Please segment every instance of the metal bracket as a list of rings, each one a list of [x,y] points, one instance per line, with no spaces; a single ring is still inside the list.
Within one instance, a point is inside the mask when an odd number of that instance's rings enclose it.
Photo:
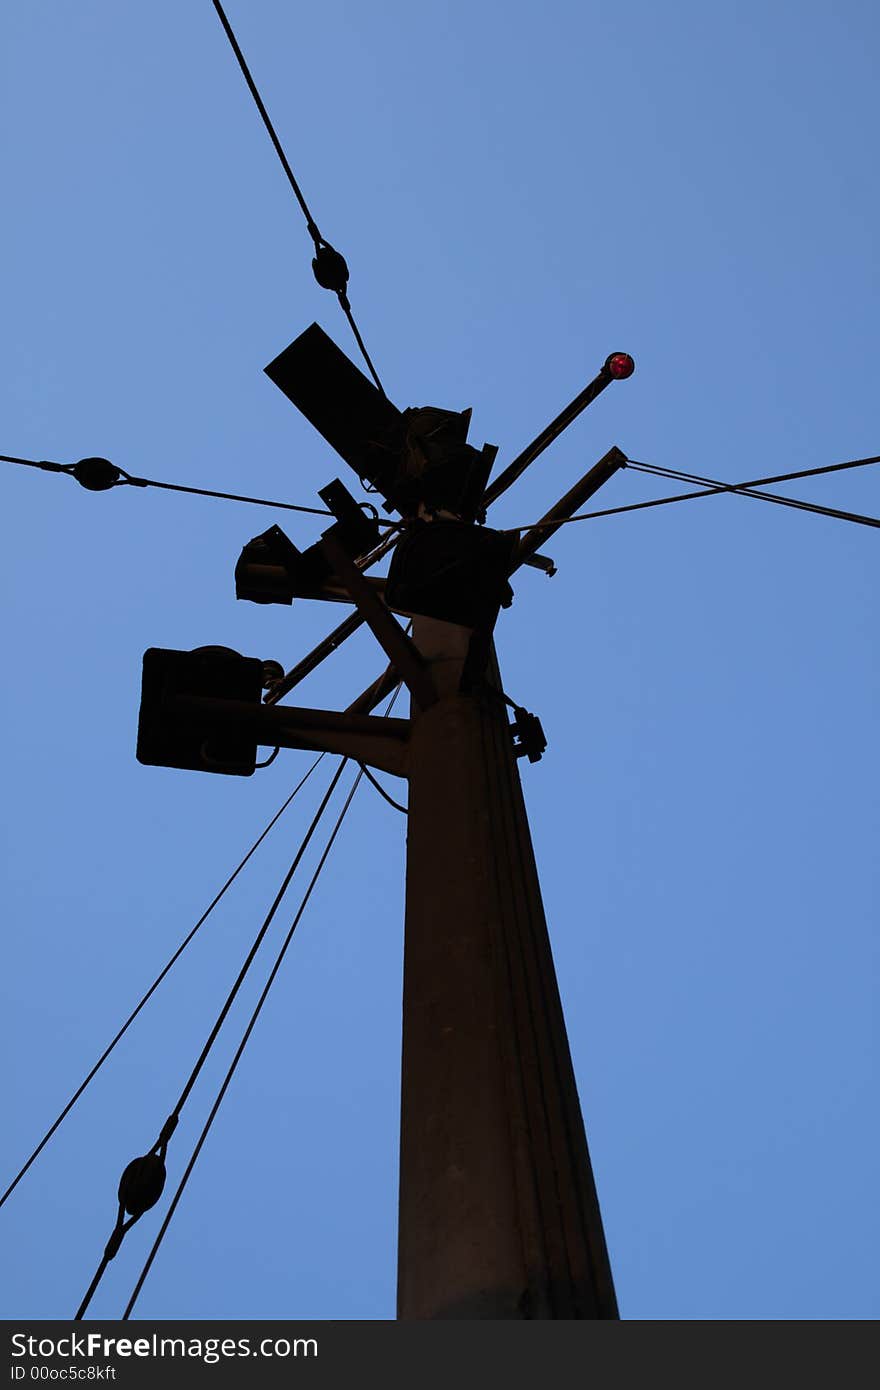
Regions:
[[[537,716],[520,707],[514,707],[516,720],[510,727],[516,757],[527,756],[531,763],[539,762],[547,746],[547,741],[540,721]]]
[[[232,728],[263,746],[276,746],[338,753],[396,776],[406,776],[406,759],[410,720],[375,716],[348,711],[342,713],[280,705],[269,707],[244,701],[197,696],[176,696],[168,701],[168,713],[183,719],[190,719],[207,729]]]
[[[522,536],[511,566],[511,574],[537,553],[541,545],[591,496],[621,468],[626,465],[626,456],[614,445],[564,497],[557,502],[535,527]]]
[[[335,574],[348,591],[357,608],[421,709],[425,709],[437,701],[438,695],[431,675],[416,647],[334,536],[328,533],[323,536],[320,545],[328,561],[332,564]]]

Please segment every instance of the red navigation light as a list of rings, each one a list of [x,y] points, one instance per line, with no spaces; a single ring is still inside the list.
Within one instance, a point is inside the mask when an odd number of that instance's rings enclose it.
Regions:
[[[628,353],[616,352],[609,355],[605,364],[605,368],[613,379],[621,380],[630,377],[635,369],[634,359]]]

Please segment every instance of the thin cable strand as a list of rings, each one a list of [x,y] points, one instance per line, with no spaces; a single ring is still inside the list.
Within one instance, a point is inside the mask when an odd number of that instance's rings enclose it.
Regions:
[[[321,234],[302,193],[261,97],[230,23],[219,0],[211,0],[214,6],[244,77],[250,92],[304,216],[308,233],[314,244],[317,253],[321,246],[330,246]],[[356,323],[345,289],[334,289],[337,297],[350,326],[358,346],[379,392],[385,397],[385,391]]]
[[[139,487],[151,487],[169,491],[197,495],[313,515],[333,518],[334,513],[325,508],[318,508],[274,500],[229,493],[131,476],[124,474],[117,486],[129,484]],[[374,519],[379,526],[400,529],[401,523],[376,516]],[[370,504],[358,504],[364,506]]]
[[[306,221],[308,234],[317,245],[322,239],[320,233],[300,188],[257,88],[237,39],[219,0],[212,0],[216,12],[220,20],[254,101]]]
[[[832,465],[751,480],[739,485],[719,485],[692,492],[578,514],[560,521],[543,523],[557,526],[584,520],[622,514],[720,494],[734,487],[755,487],[800,479],[880,463],[880,455]],[[524,525],[503,527],[504,530],[521,532],[538,529],[542,523],[536,522]],[[875,518],[863,518],[866,523],[873,523]],[[627,466],[637,463],[627,460]],[[638,463],[639,470],[646,466]]]
[[[880,526],[880,520],[855,513],[803,500],[766,492],[748,484],[727,484],[711,478],[653,465],[635,463],[629,466],[646,474],[694,484],[707,485],[717,490],[760,500],[796,509],[867,525]]]
[[[38,461],[20,457],[0,454],[0,461],[6,461],[12,463],[36,468],[48,471],[59,472],[68,472],[68,466],[45,460]]]
[[[128,484],[138,487],[149,487],[170,491],[227,500],[314,515],[325,516],[333,515],[328,509],[318,508],[267,499],[258,498],[213,490],[124,475],[118,486]]]
[[[404,806],[393,798],[371,772],[365,764],[359,764],[362,772],[368,781],[390,806],[407,816],[408,814],[408,808]]]
[[[292,801],[326,754],[321,753],[260,834],[199,919],[169,959],[99,1058],[0,1198],[0,1208],[5,1203],[62,1123],[147,1003],[266,837],[290,805]]]
[[[291,925],[284,940],[209,1114],[156,1238],[122,1316],[122,1320],[128,1320],[155,1258],[218,1111],[261,1011],[283,961],[289,946],[363,776],[361,767],[353,783]],[[390,714],[401,688],[398,684],[385,711],[385,716]],[[340,774],[349,759],[342,758],[339,769]]]
[[[284,940],[212,1107],[137,1282],[121,1319],[128,1320],[157,1253],[238,1065],[300,920],[328,856],[361,779],[359,771],[335,824],[330,837],[310,881],[300,906]],[[340,772],[348,760],[343,759]]]
[[[73,1321],[82,1320],[94,1294],[98,1287],[110,1261],[110,1257],[106,1250],[77,1311],[74,1316]]]
[[[339,292],[337,296],[344,313],[347,319],[357,344],[375,384],[381,395],[387,399],[384,387],[373,362],[367,350],[361,333],[356,323],[347,294]]]
[[[266,499],[144,478],[131,475],[120,469],[121,478],[110,487],[129,485],[144,488],[151,487],[164,490],[239,502],[323,516],[333,516],[329,510],[274,500]],[[36,460],[0,454],[0,460],[15,464],[73,476],[73,465],[66,465],[46,460]]]
[[[342,764],[336,771],[288,870],[233,985],[174,1108],[170,1114],[178,1115],[189,1096],[251,965],[322,817],[337,785],[342,772]]]
[[[243,503],[325,517],[331,517],[335,514],[325,508],[319,508],[275,500],[230,493],[129,475],[120,469],[121,477],[111,487],[131,486],[143,488],[154,488],[169,491]],[[0,460],[16,464],[72,476],[72,465],[64,465],[45,460],[40,461],[0,454]],[[399,529],[402,524],[376,516],[376,521],[379,526]]]
[[[341,776],[344,765],[344,760],[337,769],[306,834],[298,849],[239,973],[177,1102],[163,1126],[160,1139],[154,1149],[162,1142],[162,1135],[173,1133],[180,1113],[212,1048],[221,1027],[245,978],[270,925]],[[111,1254],[109,1241],[103,1257],[74,1319],[81,1320],[110,1260],[116,1253]],[[122,1205],[120,1199],[120,1218],[122,1213]]]

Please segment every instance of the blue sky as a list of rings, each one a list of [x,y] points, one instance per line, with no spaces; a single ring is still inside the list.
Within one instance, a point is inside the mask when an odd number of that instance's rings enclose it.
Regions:
[[[567,527],[549,547],[559,575],[523,572],[496,634],[507,691],[542,717],[548,754],[522,774],[622,1316],[630,1319],[877,1318],[877,1270],[877,532],[743,498],[725,497]],[[349,259],[352,305],[394,401],[474,409],[472,441],[498,443],[505,464],[619,348],[636,356],[636,376],[609,390],[496,508],[498,526],[534,520],[614,443],[636,458],[734,481],[876,454],[877,194],[873,157],[878,14],[868,3],[625,4],[287,4],[229,2],[228,13],[321,228]],[[134,474],[308,503],[344,466],[264,376],[261,368],[315,318],[354,356],[342,314],[311,277],[309,239],[210,4],[13,1],[2,18],[4,304],[2,451],[63,461],[101,453]],[[317,519],[150,491],[83,492],[68,480],[3,464],[4,762],[3,1183],[8,1181],[144,989],[309,763],[290,752],[248,782],[139,766],[133,756],[143,650],[217,644],[291,664],[340,618],[338,608],[236,604],[231,574],[242,543],[276,519],[301,546],[317,537]],[[392,1318],[394,1306],[404,819],[363,785],[135,1310],[141,1318]],[[5,1207],[0,1302],[5,1318],[71,1316],[113,1223],[120,1170],[155,1140],[325,785],[320,770]],[[171,1143],[168,1192],[173,1191],[297,899],[296,890]],[[362,634],[302,686],[303,702],[344,706],[384,664]],[[94,1316],[119,1317],[159,1224],[164,1202],[129,1237],[91,1305]],[[793,495],[880,516],[880,476],[869,468],[789,486]],[[679,489],[626,472],[602,490],[608,507]]]

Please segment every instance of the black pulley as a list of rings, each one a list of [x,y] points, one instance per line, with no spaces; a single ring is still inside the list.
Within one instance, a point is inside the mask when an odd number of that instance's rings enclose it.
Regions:
[[[317,247],[315,256],[312,261],[312,266],[315,277],[320,286],[336,293],[344,293],[349,279],[349,271],[344,257],[330,245],[325,243]]]
[[[88,457],[78,461],[71,470],[73,476],[86,489],[95,491],[106,490],[113,487],[119,480],[121,476],[121,471],[107,459],[99,457]]]
[[[134,1217],[139,1217],[156,1204],[161,1196],[166,1178],[166,1171],[163,1159],[154,1152],[134,1159],[125,1169],[120,1180],[118,1191],[118,1200],[128,1214]]]

